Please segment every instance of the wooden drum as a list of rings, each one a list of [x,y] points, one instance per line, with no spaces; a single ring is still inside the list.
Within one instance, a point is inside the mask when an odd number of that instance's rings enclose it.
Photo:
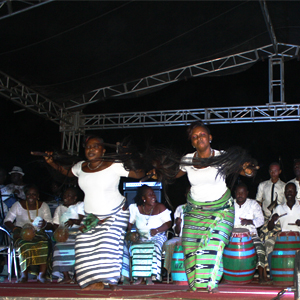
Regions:
[[[271,265],[271,272],[273,279],[273,285],[279,285],[294,286],[294,269],[295,257],[297,250],[300,250],[300,233],[291,231],[289,232],[281,232],[278,234],[272,254]]]
[[[223,255],[224,279],[227,283],[242,284],[250,283],[252,281],[256,269],[257,257],[255,249],[249,230],[242,228],[234,228],[230,238],[229,244],[225,247]]]

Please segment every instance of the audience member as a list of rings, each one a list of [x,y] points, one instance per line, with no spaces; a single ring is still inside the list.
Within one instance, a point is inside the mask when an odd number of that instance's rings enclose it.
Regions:
[[[272,234],[271,238],[266,239],[265,243],[266,253],[268,257],[268,261],[270,270],[271,270],[271,254],[273,250],[278,232],[283,231],[283,232],[288,231],[296,231],[300,232],[300,206],[297,200],[296,202],[297,189],[295,183],[290,182],[285,185],[285,191],[286,203],[279,205],[275,208],[272,216],[268,224],[268,229],[270,233],[274,232],[277,234]]]
[[[47,266],[49,266],[50,260],[49,238],[44,230],[52,230],[52,219],[50,210],[47,204],[39,201],[39,189],[34,185],[28,185],[25,189],[26,200],[21,199],[21,200],[13,204],[4,221],[6,227],[10,229],[13,233],[14,243],[19,255],[20,266],[22,274],[20,282],[24,283],[28,281],[28,272],[37,275],[38,282],[44,283],[46,279]],[[22,227],[26,227],[28,223],[34,225],[34,229],[32,239],[25,238],[31,233],[28,231],[22,231]],[[35,266],[39,266],[38,274],[34,269]]]
[[[163,244],[167,239],[166,232],[171,226],[171,217],[170,215],[171,211],[166,208],[165,205],[156,201],[156,196],[152,188],[146,185],[142,185],[138,190],[135,200],[136,203],[129,206],[130,215],[128,228],[128,232],[130,232],[134,223],[140,236],[138,243],[133,243],[131,247],[132,259],[132,277],[137,277],[133,284],[135,285],[140,284],[145,277],[147,285],[153,284],[152,279],[153,276],[157,280],[161,280],[161,257]]]
[[[24,191],[25,183],[24,185],[23,178],[24,174],[22,168],[18,167],[19,166],[14,166],[11,171],[10,173],[9,171],[11,183],[7,185],[7,189],[9,190],[11,194],[14,194],[17,198],[25,200],[26,198]]]
[[[47,201],[48,202],[52,202],[58,204],[62,204],[63,200],[62,198],[63,194],[62,188],[62,184],[59,183],[55,181],[54,180],[51,184],[50,189],[51,189],[50,192],[52,194],[48,194]]]
[[[295,159],[294,161],[293,170],[294,168],[294,173],[296,177],[293,179],[288,182],[290,182],[294,183],[296,186],[297,191],[298,191],[296,196],[296,200],[299,201],[300,201],[300,159]]]
[[[78,228],[85,214],[84,211],[84,201],[77,202],[78,196],[78,189],[70,187],[64,192],[63,197],[63,204],[62,204],[56,208],[53,219],[54,229],[57,230],[60,226],[69,228],[68,239],[64,242],[57,242],[54,247],[53,256],[53,267],[52,274],[60,279],[62,283],[74,283],[75,276],[71,279],[70,275],[74,275],[75,257],[75,243],[76,235],[80,232]]]
[[[244,228],[248,229],[252,238],[254,246],[256,250],[258,260],[256,266],[258,270],[259,274],[259,282],[264,283],[268,282],[267,277],[267,273],[265,267],[265,248],[263,244],[258,235],[257,228],[264,224],[264,218],[262,210],[259,204],[254,200],[248,198],[248,189],[245,183],[241,183],[236,186],[235,193],[235,215],[234,228]]]
[[[274,162],[270,164],[269,169],[270,179],[262,182],[259,184],[258,189],[256,196],[256,200],[262,204],[262,208],[265,218],[265,222],[268,222],[270,217],[272,213],[272,208],[271,211],[269,205],[275,201],[278,203],[274,203],[274,207],[285,202],[284,194],[284,190],[285,182],[281,181],[279,177],[281,173],[281,169],[279,163]]]

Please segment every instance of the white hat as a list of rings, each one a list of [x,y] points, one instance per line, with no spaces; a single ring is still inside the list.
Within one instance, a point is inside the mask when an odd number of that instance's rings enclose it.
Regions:
[[[10,173],[9,171],[9,174],[16,173],[18,173],[24,176],[25,174],[23,172],[22,168],[17,166],[14,166],[11,171]]]

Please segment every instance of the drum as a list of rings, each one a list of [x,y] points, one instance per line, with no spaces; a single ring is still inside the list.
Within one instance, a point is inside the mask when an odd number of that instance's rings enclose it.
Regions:
[[[271,263],[271,272],[273,279],[273,285],[294,286],[294,269],[295,257],[297,250],[300,250],[300,233],[291,231],[289,232],[281,232],[278,234],[272,254]]]
[[[178,243],[175,247],[172,259],[171,268],[171,273],[173,284],[182,285],[188,285],[187,276],[185,271],[184,262],[184,255],[183,248],[181,243]]]
[[[250,283],[252,281],[256,269],[257,257],[255,249],[250,233],[247,229],[241,228],[234,228],[230,238],[229,244],[225,247],[223,255],[224,279],[227,283],[242,284]]]

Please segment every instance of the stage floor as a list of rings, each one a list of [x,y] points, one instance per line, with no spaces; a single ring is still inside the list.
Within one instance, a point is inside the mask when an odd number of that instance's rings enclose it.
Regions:
[[[59,284],[55,282],[44,284],[37,283],[36,281],[32,280],[25,284],[6,281],[0,284],[0,299],[10,300],[15,299],[23,300],[67,299],[110,299],[121,300],[132,299],[136,300],[143,299],[194,299],[203,300],[207,299],[222,300],[231,300],[235,299],[242,300],[248,300],[252,299],[263,300],[270,300],[276,297],[278,293],[286,287],[271,285],[261,285],[254,279],[252,283],[243,285],[223,283],[219,285],[219,294],[209,294],[205,290],[198,292],[187,292],[187,286],[176,285],[171,283],[167,284],[166,282],[160,283],[156,283],[151,286],[142,285],[136,286],[122,286],[123,290],[114,292],[107,288],[100,291],[84,291],[76,284]],[[286,292],[279,299],[294,299],[294,292]]]

